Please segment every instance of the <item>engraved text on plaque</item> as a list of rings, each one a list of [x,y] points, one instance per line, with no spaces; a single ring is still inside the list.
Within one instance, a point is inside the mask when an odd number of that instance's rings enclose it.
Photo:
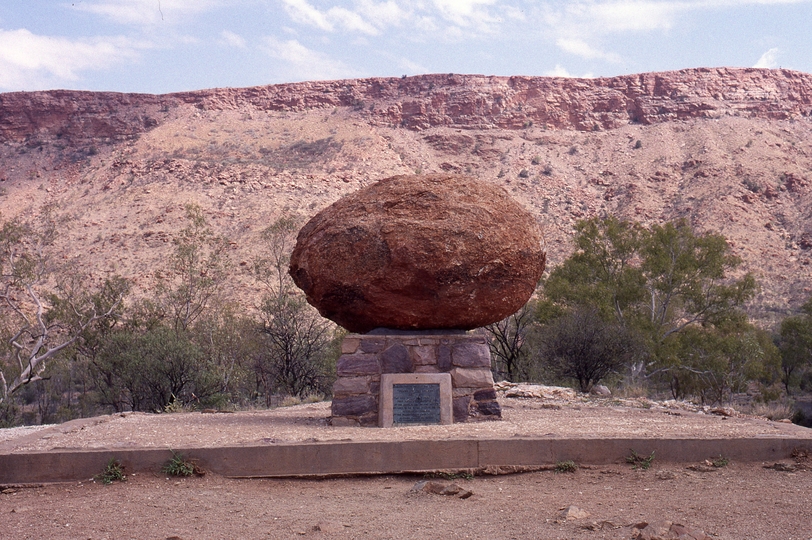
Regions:
[[[440,384],[393,384],[392,402],[393,424],[440,424],[441,420]]]

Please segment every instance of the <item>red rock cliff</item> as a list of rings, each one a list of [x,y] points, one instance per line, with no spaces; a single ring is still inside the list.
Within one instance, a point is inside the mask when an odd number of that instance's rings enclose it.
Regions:
[[[517,129],[531,125],[584,131],[610,129],[631,123],[651,124],[679,119],[736,116],[784,119],[812,116],[812,75],[786,70],[717,68],[697,69],[593,79],[436,74],[402,78],[383,78],[287,84],[235,89],[215,89],[163,95],[125,94],[70,91],[26,92],[0,94],[0,140],[22,141],[30,138],[123,139],[134,137],[157,124],[156,114],[184,104],[212,110],[242,108],[274,111],[347,106],[354,107],[373,124],[422,129],[434,126]]]

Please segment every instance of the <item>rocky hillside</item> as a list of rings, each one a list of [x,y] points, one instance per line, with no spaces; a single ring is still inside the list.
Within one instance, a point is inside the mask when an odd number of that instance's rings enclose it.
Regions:
[[[464,172],[502,185],[539,218],[547,238],[550,268],[567,255],[575,219],[611,213],[648,223],[686,217],[699,229],[725,233],[749,270],[757,274],[763,287],[750,311],[766,325],[799,306],[812,290],[812,75],[784,70],[734,69],[701,69],[597,79],[494,77],[448,74],[401,78],[302,83],[240,89],[218,89],[158,96],[64,91],[0,94],[0,210],[5,218],[20,213],[35,215],[50,202],[66,217],[57,246],[67,259],[77,259],[97,280],[114,271],[131,278],[141,290],[150,287],[154,271],[171,248],[171,236],[183,223],[183,204],[194,201],[205,210],[212,226],[232,240],[235,295],[249,304],[254,290],[241,271],[261,249],[259,232],[283,212],[295,212],[306,218],[347,192],[389,175],[416,172]]]

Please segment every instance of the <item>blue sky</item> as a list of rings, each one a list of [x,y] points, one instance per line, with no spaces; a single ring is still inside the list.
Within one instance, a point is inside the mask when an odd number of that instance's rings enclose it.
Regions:
[[[439,73],[594,77],[698,67],[780,67],[812,73],[812,0],[583,0],[567,1],[521,0],[2,0],[0,7],[0,92],[57,88],[162,93],[217,87],[239,87],[298,81]]]

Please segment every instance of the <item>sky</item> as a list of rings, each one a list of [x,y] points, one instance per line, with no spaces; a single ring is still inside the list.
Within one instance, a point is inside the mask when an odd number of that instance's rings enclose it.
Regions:
[[[411,75],[430,73],[583,77],[599,77],[700,67],[779,67],[812,73],[812,0],[584,0],[562,1],[524,0],[4,0],[0,5],[0,92],[63,89],[151,93],[156,94],[219,87],[241,87],[302,81]]]

